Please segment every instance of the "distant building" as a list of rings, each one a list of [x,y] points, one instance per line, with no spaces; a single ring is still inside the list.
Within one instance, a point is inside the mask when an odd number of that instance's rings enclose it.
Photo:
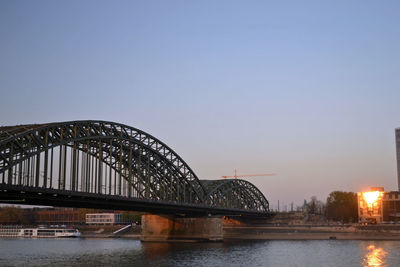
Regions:
[[[400,192],[400,128],[396,128],[398,129],[395,129],[396,149],[397,166],[398,182],[398,189]]]
[[[357,192],[358,200],[358,207],[359,223],[375,223],[396,222],[400,222],[400,191],[392,191],[384,192],[384,190],[381,186],[377,188],[371,188],[371,190],[367,192]]]
[[[103,225],[110,224],[110,225],[123,223],[123,221],[122,214],[116,213],[89,213],[87,214],[86,215],[86,224],[93,225]]]

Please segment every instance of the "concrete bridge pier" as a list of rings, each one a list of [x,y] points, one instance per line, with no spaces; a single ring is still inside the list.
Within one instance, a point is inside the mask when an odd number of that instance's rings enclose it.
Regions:
[[[214,242],[223,241],[222,218],[221,216],[193,217],[180,217],[172,215],[161,215],[147,214],[142,216],[142,224],[141,241],[146,242],[171,242],[175,241],[188,242]]]

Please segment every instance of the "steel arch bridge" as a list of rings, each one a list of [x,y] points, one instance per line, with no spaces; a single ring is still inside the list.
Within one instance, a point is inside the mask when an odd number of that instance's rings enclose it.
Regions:
[[[165,144],[151,135],[133,127],[113,122],[103,121],[72,121],[68,122],[11,126],[0,127],[0,202],[25,204],[134,210],[163,213],[188,214],[195,215],[210,214],[239,215],[251,217],[265,217],[269,215],[269,203],[262,193],[252,184],[243,180],[199,180],[197,176],[181,157]]]

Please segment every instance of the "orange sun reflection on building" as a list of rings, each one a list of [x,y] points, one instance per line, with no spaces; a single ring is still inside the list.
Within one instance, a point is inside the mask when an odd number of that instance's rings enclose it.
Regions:
[[[371,187],[371,190],[357,193],[358,205],[358,212],[359,222],[365,224],[370,223],[372,224],[381,223],[383,220],[382,214],[383,210],[383,201],[385,192],[383,187]]]
[[[372,191],[370,192],[363,192],[363,196],[369,207],[370,206],[375,205],[378,200],[381,194],[379,191]]]
[[[381,266],[385,265],[386,260],[385,260],[387,253],[384,249],[380,248],[376,248],[374,245],[371,245],[367,247],[367,249],[368,253],[366,255],[364,261],[364,265],[367,266]]]

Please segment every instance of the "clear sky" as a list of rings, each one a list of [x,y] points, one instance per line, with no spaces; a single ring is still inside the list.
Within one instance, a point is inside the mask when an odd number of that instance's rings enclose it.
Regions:
[[[162,140],[182,156],[201,179],[233,174],[234,167],[241,173],[276,172],[275,177],[256,177],[247,179],[257,185],[275,207],[278,199],[286,206],[292,201],[298,204],[314,195],[323,201],[332,190],[358,191],[373,186],[383,186],[388,190],[397,190],[394,129],[400,125],[400,1],[394,1],[120,1],[15,1],[1,0],[0,8],[0,125],[9,125],[85,119],[99,119],[120,122],[143,130]]]

